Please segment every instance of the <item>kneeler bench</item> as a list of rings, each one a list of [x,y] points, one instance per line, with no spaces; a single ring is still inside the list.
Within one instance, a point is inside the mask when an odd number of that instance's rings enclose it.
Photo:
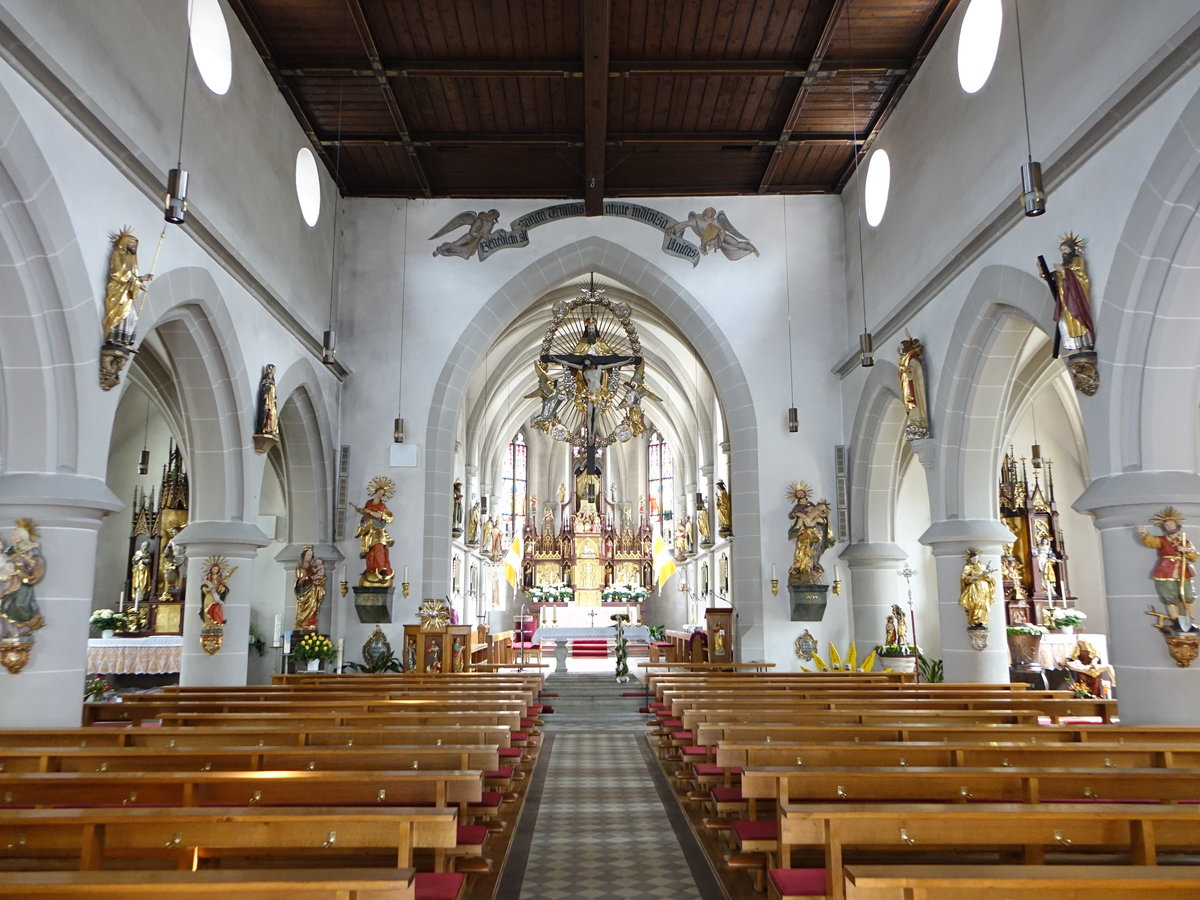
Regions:
[[[333,869],[211,869],[171,871],[5,872],[0,882],[0,898],[39,898],[43,900],[67,900],[79,897],[139,897],[155,900],[164,896],[189,897],[217,895],[292,898],[296,900],[414,900],[419,895],[412,869],[337,868]]]
[[[1173,900],[1200,895],[1200,867],[1190,866],[1051,865],[1041,866],[946,865],[851,865],[844,868],[848,900],[893,900],[956,900],[965,896],[978,900],[1042,900],[1046,898],[1103,898],[1107,900]]]

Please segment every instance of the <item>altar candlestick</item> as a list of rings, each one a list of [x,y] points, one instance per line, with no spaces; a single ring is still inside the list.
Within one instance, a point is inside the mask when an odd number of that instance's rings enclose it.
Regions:
[[[338,642],[336,664],[335,672],[340,673],[343,667],[343,663],[345,640],[344,638],[339,638]]]
[[[284,633],[283,638],[283,654],[286,656],[290,654],[291,650],[291,637],[290,633]]]
[[[272,647],[279,647],[282,642],[282,626],[283,618],[282,614],[275,614],[274,621]]]

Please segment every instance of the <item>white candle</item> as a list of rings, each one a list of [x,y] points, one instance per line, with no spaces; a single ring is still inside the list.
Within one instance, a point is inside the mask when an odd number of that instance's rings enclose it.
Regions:
[[[345,640],[344,638],[339,638],[338,643],[336,665],[335,672],[340,673],[342,669],[344,652]]]
[[[835,580],[840,581],[840,570],[839,566],[835,565]]]
[[[139,606],[140,594],[135,594],[134,597],[133,607],[133,611],[136,612]]]
[[[272,647],[280,647],[282,640],[282,626],[283,618],[282,614],[275,614],[274,621]]]
[[[407,583],[409,579],[408,578],[409,571],[407,566],[404,566],[403,571],[403,577],[402,582]]]
[[[771,578],[773,580],[777,580],[777,573],[776,564],[772,563]]]
[[[291,637],[290,633],[285,633],[283,636],[283,652],[285,656],[291,653]]]
[[[341,579],[342,583],[347,581],[347,568],[345,564],[342,565]]]

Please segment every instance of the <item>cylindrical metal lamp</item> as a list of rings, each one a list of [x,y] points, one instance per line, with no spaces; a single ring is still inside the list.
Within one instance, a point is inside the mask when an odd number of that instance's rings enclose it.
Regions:
[[[1027,165],[1021,167],[1022,183],[1022,192],[1025,216],[1029,217],[1040,216],[1046,212],[1046,195],[1043,184],[1041,163],[1030,160]]]

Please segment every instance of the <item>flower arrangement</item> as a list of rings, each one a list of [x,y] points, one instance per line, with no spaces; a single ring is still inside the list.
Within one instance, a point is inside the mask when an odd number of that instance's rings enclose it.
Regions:
[[[106,608],[93,611],[90,617],[89,622],[91,628],[100,631],[115,630],[124,626],[127,620],[125,614]]]
[[[1048,629],[1042,626],[1030,623],[1018,623],[1006,626],[1006,633],[1010,635],[1034,635],[1043,636],[1049,633]]]
[[[529,588],[526,593],[533,602],[570,602],[573,598],[573,588],[565,584],[557,584],[549,585],[543,584]]]
[[[1080,681],[1070,681],[1067,686],[1073,698],[1082,699],[1089,699],[1094,696],[1087,685]]]
[[[888,657],[910,657],[920,655],[920,650],[916,645],[910,644],[883,644],[876,647],[875,651],[877,656]]]
[[[97,701],[101,699],[106,692],[113,689],[102,675],[89,675],[86,680],[83,695],[84,701]]]
[[[1074,608],[1055,607],[1048,610],[1049,615],[1054,627],[1060,627],[1067,626],[1072,628],[1081,626],[1087,618],[1086,613]]]
[[[606,586],[602,591],[601,598],[603,602],[643,602],[647,599],[649,592],[645,587],[628,583],[619,583]]]
[[[312,660],[319,660],[329,663],[335,660],[337,653],[334,644],[327,636],[316,633],[309,633],[293,646],[291,654],[293,660],[305,662]]]

